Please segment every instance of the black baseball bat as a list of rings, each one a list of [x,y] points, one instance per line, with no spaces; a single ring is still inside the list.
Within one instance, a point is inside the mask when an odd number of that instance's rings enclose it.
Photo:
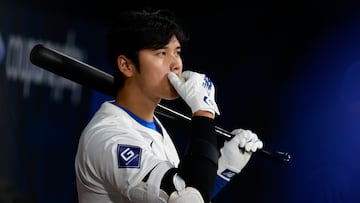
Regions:
[[[116,92],[114,86],[114,81],[113,76],[99,69],[53,49],[46,47],[41,44],[37,44],[32,49],[30,53],[30,60],[33,64],[58,75],[75,82],[88,88],[92,89],[110,96],[115,96]],[[183,114],[173,110],[160,104],[158,104],[156,111],[157,114],[173,119],[185,121],[191,122],[191,118]],[[263,149],[257,151],[262,155],[272,160],[282,163],[288,163],[290,160],[290,156],[288,153],[279,151],[273,152],[268,151],[263,148]],[[234,136],[231,133],[215,125],[216,135],[225,136],[228,141]]]

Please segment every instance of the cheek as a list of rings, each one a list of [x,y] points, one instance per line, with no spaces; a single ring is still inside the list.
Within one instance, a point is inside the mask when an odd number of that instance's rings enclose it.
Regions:
[[[152,78],[154,83],[158,83],[160,86],[160,84],[164,85],[168,80],[167,76],[168,72],[166,71],[164,71],[160,69],[152,69],[154,70],[150,72],[152,73],[148,73],[151,75],[151,79]]]
[[[143,70],[142,72],[143,78],[143,79],[148,87],[147,88],[153,89],[149,91],[158,91],[170,85],[169,80],[168,82],[167,74],[168,72],[163,70],[160,68],[153,66]]]

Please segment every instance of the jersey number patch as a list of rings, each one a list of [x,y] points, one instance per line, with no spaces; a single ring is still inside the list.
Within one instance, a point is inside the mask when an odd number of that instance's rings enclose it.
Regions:
[[[132,146],[128,145],[124,145],[118,144],[117,148],[118,162],[118,168],[140,168],[141,158],[141,153],[142,151],[140,147]]]

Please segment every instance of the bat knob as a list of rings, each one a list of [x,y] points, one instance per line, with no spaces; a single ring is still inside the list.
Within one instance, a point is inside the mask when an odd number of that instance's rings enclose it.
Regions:
[[[289,153],[285,152],[276,152],[276,153],[279,158],[279,161],[280,159],[283,163],[284,161],[285,163],[290,162],[291,156]]]
[[[264,149],[259,150],[260,154],[261,155],[272,160],[276,162],[278,162],[282,164],[288,164],[290,161],[291,157],[289,153],[279,151],[273,152],[268,151]]]

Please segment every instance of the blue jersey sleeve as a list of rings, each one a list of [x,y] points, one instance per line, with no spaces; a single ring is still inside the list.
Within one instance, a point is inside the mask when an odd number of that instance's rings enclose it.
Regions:
[[[220,193],[221,189],[227,185],[228,181],[227,181],[219,176],[220,175],[217,175],[216,180],[215,187],[211,196],[211,200],[212,199],[218,194],[219,191]]]

